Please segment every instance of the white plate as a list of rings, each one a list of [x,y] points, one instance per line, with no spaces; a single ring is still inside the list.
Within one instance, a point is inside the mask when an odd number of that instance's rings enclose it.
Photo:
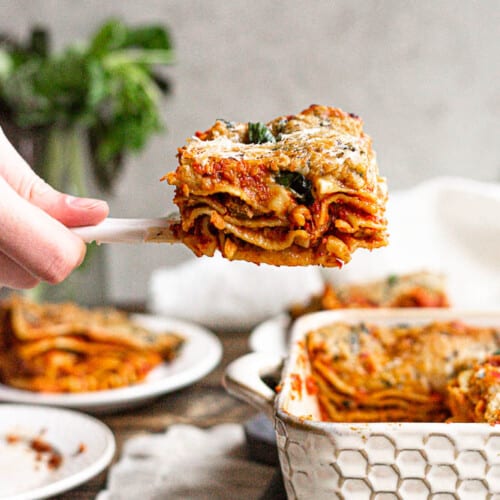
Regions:
[[[249,337],[249,346],[252,351],[273,354],[284,356],[288,353],[288,345],[287,334],[290,323],[290,318],[288,314],[283,313],[267,320],[256,326],[252,331]]]
[[[214,334],[199,326],[191,323],[179,320],[157,316],[140,314],[131,316],[134,320],[145,327],[158,332],[168,330],[178,333],[186,339],[177,358],[173,362],[163,363],[155,368],[142,383],[122,388],[92,392],[60,394],[40,393],[17,389],[0,384],[0,401],[56,406],[80,409],[94,413],[103,413],[136,406],[146,403],[159,396],[179,389],[189,385],[203,377],[215,368],[222,356],[222,347],[220,341]]]
[[[22,405],[0,404],[0,499],[19,500],[41,499],[61,493],[87,481],[105,469],[113,458],[115,450],[115,440],[109,428],[95,418],[69,410]],[[41,458],[29,445],[29,440],[41,435],[42,439],[62,456],[61,465],[57,468],[48,468],[45,458]],[[10,435],[15,435],[22,439],[18,442],[9,444],[5,438]],[[79,452],[80,445],[84,446],[83,451]]]

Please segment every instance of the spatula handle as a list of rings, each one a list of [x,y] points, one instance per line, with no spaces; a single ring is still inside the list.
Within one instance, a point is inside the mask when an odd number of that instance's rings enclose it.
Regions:
[[[176,243],[180,241],[173,234],[171,230],[172,224],[177,221],[173,216],[158,218],[130,219],[118,218],[108,218],[94,226],[87,226],[72,228],[70,229],[87,243],[95,242],[99,244],[102,243],[132,243],[159,242]]]

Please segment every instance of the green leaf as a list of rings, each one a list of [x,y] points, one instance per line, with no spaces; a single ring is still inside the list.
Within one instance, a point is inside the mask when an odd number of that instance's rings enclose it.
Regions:
[[[46,97],[38,94],[35,89],[35,80],[40,68],[40,61],[33,60],[20,66],[16,71],[11,73],[3,83],[2,90],[2,96],[5,101],[11,110],[17,122],[20,127],[28,127],[49,124],[52,120],[49,110],[50,108],[50,103]]]
[[[109,95],[110,93],[110,87],[108,75],[100,63],[97,60],[91,59],[88,62],[88,79],[89,77],[87,96],[87,105],[90,110],[96,110]]]
[[[394,286],[398,281],[398,275],[394,274],[393,274],[389,276],[388,275],[387,282],[389,286]]]
[[[128,31],[123,47],[137,47],[152,50],[171,50],[172,45],[169,34],[165,28],[161,26],[146,26],[128,30]]]
[[[311,205],[314,201],[312,193],[312,182],[299,172],[285,171],[281,171],[276,175],[275,180],[277,183],[289,189],[299,201],[301,201],[306,205]]]
[[[144,49],[147,51],[169,51],[173,48],[168,31],[164,27],[155,25],[132,28],[127,27],[124,23],[117,19],[111,19],[102,26],[100,30],[96,32],[91,42],[89,52],[96,56],[101,56],[117,50],[133,48]]]
[[[275,144],[276,140],[272,133],[266,125],[261,122],[252,123],[248,122],[248,135],[249,143],[253,143],[257,144],[270,142]]]
[[[147,50],[132,48],[122,49],[110,53],[103,57],[103,65],[108,68],[119,66],[125,64],[137,64],[146,65],[171,64],[174,60],[173,51],[169,50]]]
[[[0,48],[0,82],[5,80],[11,73],[14,67],[14,63],[13,59],[7,50]]]
[[[117,19],[111,19],[104,24],[94,35],[91,41],[89,49],[89,53],[95,56],[101,56],[106,53],[123,47],[126,42],[129,32],[128,28],[126,27],[124,23]]]
[[[74,50],[68,50],[61,57],[45,60],[40,65],[37,73],[33,79],[33,87],[35,94],[45,99],[48,104],[48,110],[56,121],[67,123],[74,123],[85,118],[89,111],[86,105],[89,86],[91,79],[88,61],[85,55]]]

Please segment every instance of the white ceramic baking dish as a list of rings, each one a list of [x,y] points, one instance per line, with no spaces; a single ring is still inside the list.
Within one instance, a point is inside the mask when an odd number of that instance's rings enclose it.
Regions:
[[[429,499],[500,499],[500,426],[469,423],[367,423],[361,424],[320,422],[316,397],[308,394],[303,386],[301,398],[292,388],[290,374],[297,373],[303,382],[311,371],[302,340],[308,331],[336,321],[355,323],[362,321],[387,325],[401,323],[420,324],[438,320],[461,320],[474,325],[500,326],[500,312],[475,312],[452,309],[415,309],[383,310],[362,310],[326,311],[305,316],[296,321],[291,332],[290,351],[281,373],[281,391],[277,395],[261,378],[281,369],[283,359],[268,353],[252,353],[239,358],[228,366],[224,378],[224,383],[229,393],[254,405],[268,414],[274,421],[281,467],[287,494],[290,499],[346,499],[350,500]]]

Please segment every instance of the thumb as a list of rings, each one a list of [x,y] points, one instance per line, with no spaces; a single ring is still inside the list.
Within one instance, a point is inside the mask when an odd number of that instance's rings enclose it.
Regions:
[[[54,189],[31,171],[31,175],[28,181],[25,193],[19,193],[30,202],[43,210],[66,226],[71,227],[90,225],[94,225],[102,221],[109,214],[109,208],[106,202],[97,199],[76,197],[62,193]]]
[[[0,128],[0,174],[17,193],[31,203],[37,206],[68,227],[97,224],[109,214],[109,208],[106,202],[96,199],[75,197],[57,191],[37,176],[8,140]]]

